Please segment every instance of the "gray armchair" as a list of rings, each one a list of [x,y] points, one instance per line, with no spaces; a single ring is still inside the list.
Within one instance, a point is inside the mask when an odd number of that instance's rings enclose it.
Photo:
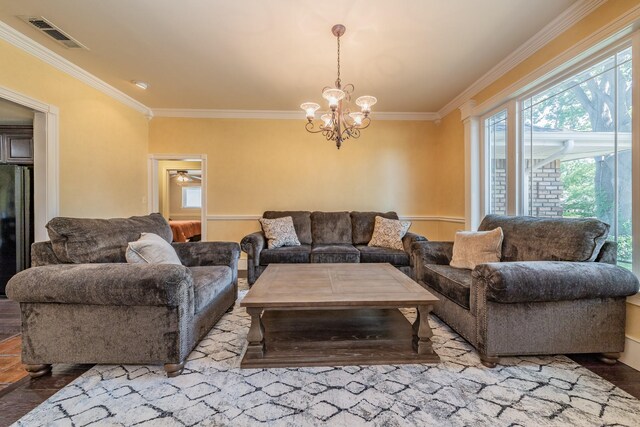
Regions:
[[[595,219],[547,219],[490,215],[483,220],[478,230],[490,230],[499,226],[503,228],[502,262],[478,265],[473,271],[449,266],[452,256],[453,242],[418,242],[413,244],[412,253],[418,282],[441,299],[441,303],[434,308],[434,313],[478,349],[483,364],[493,367],[497,364],[500,356],[537,354],[600,353],[602,361],[614,364],[624,349],[625,309],[625,298],[638,292],[639,282],[633,273],[616,266],[616,243],[606,241],[609,226]]]
[[[34,244],[32,248],[32,267],[14,276],[7,286],[8,297],[20,303],[22,315],[22,360],[32,377],[48,374],[54,363],[153,364],[163,364],[168,377],[181,374],[187,356],[199,341],[234,303],[237,297],[237,267],[240,251],[239,244],[228,242],[172,243],[183,265],[145,264],[126,264],[124,257],[127,242],[136,240],[142,231],[157,233],[170,241],[171,230],[161,215],[153,214],[148,216],[125,219],[101,220],[55,218],[48,225],[51,241]]]

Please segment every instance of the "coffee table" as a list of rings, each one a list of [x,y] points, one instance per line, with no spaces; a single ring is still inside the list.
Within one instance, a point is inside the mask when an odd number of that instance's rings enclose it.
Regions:
[[[372,364],[439,363],[439,358],[433,349],[431,341],[432,333],[427,317],[439,299],[390,264],[270,264],[241,302],[251,317],[251,325],[247,336],[248,346],[240,364],[244,368],[322,366]],[[411,324],[398,308],[417,308],[417,319]]]

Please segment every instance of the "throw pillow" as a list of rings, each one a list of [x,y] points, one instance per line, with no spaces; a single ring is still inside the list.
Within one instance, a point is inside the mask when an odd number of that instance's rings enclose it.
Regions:
[[[476,265],[493,262],[500,262],[502,250],[503,234],[502,227],[488,231],[470,232],[464,231],[456,233],[453,248],[453,254],[450,266],[457,268],[470,269],[474,269]]]
[[[274,219],[260,218],[259,220],[266,237],[268,240],[268,249],[278,248],[284,246],[300,246],[300,242],[298,238],[294,226],[292,216],[283,217]]]
[[[127,263],[167,264],[172,264],[183,265],[171,244],[157,234],[151,233],[141,233],[141,237],[137,241],[128,243],[126,254]]]
[[[374,246],[400,250],[404,250],[402,239],[405,235],[411,225],[411,221],[404,221],[384,218],[376,215],[373,233],[372,237],[367,246]]]

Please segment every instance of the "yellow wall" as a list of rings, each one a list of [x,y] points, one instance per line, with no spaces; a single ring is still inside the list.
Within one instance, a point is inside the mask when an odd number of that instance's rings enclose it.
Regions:
[[[59,108],[60,202],[60,214],[66,216],[91,217],[107,217],[126,216],[146,213],[148,133],[148,121],[142,114],[5,42],[0,41],[0,56],[2,63],[0,70],[0,86],[23,94]]]
[[[438,162],[435,137],[436,127],[432,122],[392,121],[374,121],[358,140],[347,140],[340,150],[321,136],[306,133],[303,120],[261,120],[154,118],[150,125],[149,151],[154,154],[171,153],[208,154],[208,215],[261,215],[264,210],[395,210],[401,215],[419,216],[434,215],[437,209],[437,184],[434,179],[434,165]],[[243,236],[259,228],[256,220],[210,220],[208,224],[208,240],[240,240]],[[437,224],[427,221],[415,221],[411,231],[435,235],[437,231]]]

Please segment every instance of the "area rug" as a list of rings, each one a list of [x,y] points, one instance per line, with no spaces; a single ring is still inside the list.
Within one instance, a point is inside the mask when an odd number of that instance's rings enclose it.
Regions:
[[[434,328],[434,347],[443,361],[437,365],[396,365],[240,370],[239,366],[250,321],[244,310],[237,306],[224,316],[192,353],[181,376],[168,380],[160,366],[95,366],[20,420],[18,426],[83,426],[87,425],[114,426],[146,425],[151,426],[257,426],[310,426],[319,425],[342,426],[539,426],[640,425],[640,401],[564,356],[503,358],[496,369],[482,367],[475,349],[435,317],[430,319]],[[411,319],[416,314],[409,310],[404,313]]]

